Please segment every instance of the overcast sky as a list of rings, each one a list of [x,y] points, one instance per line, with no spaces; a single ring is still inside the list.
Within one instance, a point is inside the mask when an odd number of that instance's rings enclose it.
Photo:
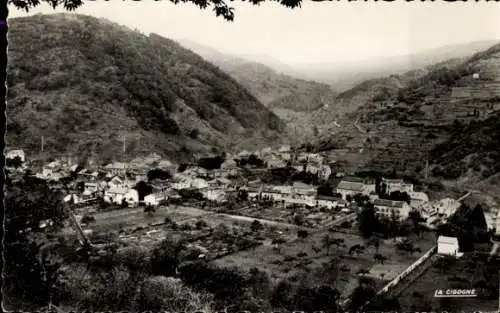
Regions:
[[[416,1],[372,2],[310,2],[306,0],[301,8],[291,10],[272,3],[259,6],[234,1],[235,22],[228,22],[216,17],[211,10],[202,10],[190,4],[173,5],[170,1],[151,2],[146,0],[141,2],[123,1],[87,1],[76,13],[86,14],[98,17],[103,17],[147,34],[153,32],[174,39],[185,39],[213,47],[222,52],[244,55],[265,55],[287,63],[353,61],[383,56],[403,55],[444,46],[475,41],[500,39],[500,6],[495,2],[420,2]],[[43,5],[29,13],[45,13],[62,12]],[[10,17],[27,16],[25,12],[11,8]]]

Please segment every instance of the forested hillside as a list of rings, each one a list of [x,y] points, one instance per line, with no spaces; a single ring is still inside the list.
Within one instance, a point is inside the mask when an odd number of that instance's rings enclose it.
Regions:
[[[200,57],[171,40],[155,35],[147,36],[105,20],[83,15],[55,14],[11,19],[9,29],[8,110],[7,145],[25,149],[31,153],[40,150],[40,136],[45,138],[44,152],[53,154],[66,153],[83,155],[93,152],[106,158],[123,158],[122,145],[126,141],[127,152],[131,155],[147,151],[157,151],[176,158],[210,150],[212,145],[228,147],[249,138],[253,145],[276,140],[283,124],[277,116],[268,110],[252,95],[231,77]]]

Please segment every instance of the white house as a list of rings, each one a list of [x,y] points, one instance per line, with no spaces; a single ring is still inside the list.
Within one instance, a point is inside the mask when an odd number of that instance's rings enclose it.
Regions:
[[[104,201],[108,203],[110,203],[121,204],[125,198],[125,194],[126,195],[128,190],[126,188],[122,187],[110,187],[109,189],[105,190],[104,197]]]
[[[144,203],[149,206],[157,206],[163,201],[167,200],[168,198],[168,196],[166,194],[162,193],[152,193],[154,194],[150,194],[144,197]]]
[[[440,236],[438,237],[437,246],[437,253],[441,255],[443,255],[458,256],[459,252],[459,246],[458,239],[455,237]]]
[[[190,186],[192,188],[201,189],[209,187],[209,185],[207,181],[201,178],[196,178],[192,180]]]
[[[266,147],[262,149],[261,150],[260,156],[261,154],[261,156],[265,156],[271,154],[272,152],[272,148],[270,147]]]
[[[400,179],[387,179],[383,178],[381,183],[385,184],[386,188],[386,193],[389,194],[395,191],[405,192],[409,194],[413,192],[413,184],[407,183]]]
[[[113,174],[114,175],[120,174],[125,172],[127,168],[127,164],[122,162],[117,162],[113,163],[106,165],[104,169],[109,173]]]
[[[288,195],[285,195],[281,192],[277,190],[268,189],[266,188],[260,192],[260,194],[262,197],[266,197],[271,199],[275,201],[279,201],[284,200],[284,198]]]
[[[108,183],[108,187],[111,188],[117,188],[124,187],[125,185],[125,180],[117,176],[114,176]]]
[[[338,199],[331,197],[321,195],[317,195],[316,198],[316,205],[320,207],[326,207],[330,209],[334,208],[338,205],[337,204]]]
[[[472,78],[475,79],[479,79],[480,77],[479,73],[473,73]]]
[[[271,155],[265,159],[266,164],[267,162],[267,167],[272,169],[273,168],[283,168],[287,166],[286,162],[282,159],[274,155]]]
[[[290,191],[291,192],[291,196],[296,199],[307,199],[311,200],[315,197],[316,193],[317,193],[315,188],[309,185],[299,182],[294,182],[292,187]]]
[[[24,164],[25,160],[25,153],[23,150],[19,150],[19,149],[17,150],[12,150],[6,153],[5,158],[8,159],[13,159],[17,157],[19,157],[22,163],[23,162]]]
[[[248,194],[248,198],[251,199],[257,199],[260,195],[260,189],[252,187],[245,188]]]
[[[125,199],[129,205],[130,206],[134,206],[138,205],[139,201],[139,195],[137,190],[133,189],[129,189],[126,193],[125,195]]]
[[[101,188],[100,184],[99,184],[96,182],[85,182],[84,185],[84,194],[92,194],[100,190]]]
[[[104,196],[104,201],[110,203],[121,204],[125,200],[129,206],[136,206],[139,202],[139,197],[138,192],[134,189],[128,189],[124,187],[111,187],[105,191]]]
[[[404,201],[395,201],[383,199],[376,199],[374,202],[375,211],[378,216],[383,216],[390,219],[394,216],[399,220],[407,219],[411,210],[410,206]]]
[[[281,200],[285,202],[285,204],[293,204],[306,205],[312,207],[316,205],[316,201],[313,196],[313,198],[299,198],[287,196],[286,196],[281,199]]]
[[[238,157],[246,157],[250,156],[250,152],[246,150],[241,151],[239,154],[238,152]]]
[[[284,145],[280,147],[278,151],[281,153],[291,152],[291,146],[289,145]]]
[[[348,195],[353,196],[357,194],[363,194],[365,189],[363,183],[361,182],[352,182],[342,180],[338,185],[335,192],[341,194],[343,200],[344,199],[345,200]]]
[[[226,194],[224,190],[223,189],[213,188],[206,188],[202,190],[202,193],[206,199],[213,201],[221,202],[225,200]]]

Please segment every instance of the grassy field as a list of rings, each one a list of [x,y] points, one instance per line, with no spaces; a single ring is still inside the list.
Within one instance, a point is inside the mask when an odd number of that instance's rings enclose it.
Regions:
[[[445,267],[441,267],[437,265],[431,267],[402,293],[398,298],[402,310],[406,311],[425,310],[445,310],[451,312],[456,312],[463,311],[467,312],[480,311],[495,311],[498,307],[498,284],[499,278],[500,262],[496,261],[483,267],[483,263],[469,255],[465,255],[460,259]],[[476,289],[478,296],[474,298],[438,298],[434,297],[435,289]],[[475,285],[475,281],[480,277],[482,270],[485,275],[485,278],[493,288],[478,289]]]
[[[342,296],[348,296],[357,285],[359,270],[368,270],[369,275],[379,282],[380,287],[410,265],[434,245],[435,241],[433,234],[427,234],[420,239],[415,238],[415,245],[421,248],[422,252],[411,255],[406,253],[400,253],[396,251],[392,240],[382,242],[378,252],[388,258],[383,265],[374,260],[375,248],[371,247],[367,248],[365,252],[359,255],[348,255],[349,248],[357,244],[364,245],[366,241],[359,236],[350,234],[326,232],[316,232],[304,239],[295,239],[289,236],[289,241],[277,247],[268,243],[253,249],[233,254],[214,261],[217,265],[226,266],[234,266],[246,269],[256,267],[269,273],[270,277],[276,280],[284,278],[293,279],[305,274],[312,276],[317,275],[311,282],[317,284],[322,280],[334,286],[342,292]],[[344,238],[344,246],[330,246],[328,250],[323,244],[323,237],[327,234],[334,238]]]

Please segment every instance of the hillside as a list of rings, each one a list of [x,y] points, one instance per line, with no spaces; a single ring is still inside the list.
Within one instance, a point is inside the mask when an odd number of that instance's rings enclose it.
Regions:
[[[438,178],[464,182],[478,181],[496,173],[500,170],[496,165],[500,159],[494,145],[499,139],[496,129],[500,129],[498,114],[500,107],[500,44],[476,54],[464,60],[453,60],[439,64],[422,71],[414,72],[405,79],[398,75],[390,88],[387,84],[374,91],[372,82],[368,82],[350,91],[340,94],[339,98],[347,95],[352,99],[358,96],[357,107],[343,116],[345,126],[334,134],[326,132],[319,142],[315,144],[316,148],[328,151],[334,149],[347,149],[360,160],[358,167],[382,170],[392,169],[414,175],[424,176],[424,169],[428,159],[431,176]]]
[[[280,109],[289,110],[295,112],[304,112],[311,111],[332,103],[336,94],[329,85],[297,78],[284,74],[278,70],[264,64],[240,57],[222,53],[212,48],[185,40],[181,40],[181,44],[199,54],[209,61],[217,65],[244,86],[265,105],[272,109],[277,109],[276,112],[280,112]]]
[[[9,28],[8,109],[7,145],[23,148],[32,154],[40,150],[40,137],[45,136],[44,152],[48,154],[72,154],[85,156],[93,152],[107,159],[124,158],[122,147],[126,141],[127,157],[146,152],[155,151],[177,159],[208,151],[212,146],[237,147],[248,141],[252,146],[276,141],[284,125],[278,117],[267,109],[239,83],[210,63],[173,41],[154,34],[147,36],[108,21],[87,16],[68,14],[53,14],[11,19]]]

